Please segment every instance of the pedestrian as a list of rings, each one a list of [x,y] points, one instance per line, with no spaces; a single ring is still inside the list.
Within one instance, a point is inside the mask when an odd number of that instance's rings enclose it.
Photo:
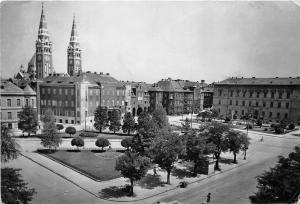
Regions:
[[[153,168],[153,171],[155,177],[157,174],[157,164],[155,164]]]
[[[206,202],[209,203],[210,203],[211,195],[210,191],[207,196],[207,198]]]
[[[260,140],[262,143],[263,141],[263,135]]]

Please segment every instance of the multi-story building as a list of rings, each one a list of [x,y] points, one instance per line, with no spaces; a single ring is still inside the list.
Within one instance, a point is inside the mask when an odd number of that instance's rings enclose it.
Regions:
[[[42,7],[41,17],[40,21],[38,33],[38,38],[36,41],[36,73],[37,79],[41,79],[46,77],[54,72],[52,61],[52,43],[50,40],[49,33],[47,27],[46,19],[45,18],[43,5]]]
[[[300,121],[300,77],[292,78],[293,77],[285,78],[257,78],[253,77],[251,78],[230,78],[214,84],[214,90],[215,92],[213,102],[214,106],[223,117],[240,117],[248,113],[252,114],[256,118],[257,118],[269,121],[279,121],[283,120],[296,121]]]
[[[22,111],[22,109],[25,105],[29,105],[35,109],[37,108],[36,99],[36,92],[28,85],[23,89],[20,88],[14,84],[8,81],[1,81],[0,103],[1,105],[1,123],[7,123],[9,129],[14,129],[14,130],[18,129],[18,123],[19,119],[18,117],[18,113]]]
[[[108,110],[109,114],[112,109],[116,109],[123,113],[125,112],[125,85],[112,77],[108,74],[99,73],[101,74],[87,72],[74,76],[62,76],[58,74],[54,74],[45,78],[42,83],[39,84],[39,102],[40,100],[39,112],[42,116],[49,107],[54,113],[56,122],[68,124],[76,124],[85,128],[87,127],[92,127],[94,122],[94,113],[96,108],[100,105]]]
[[[67,73],[71,76],[79,74],[82,72],[82,67],[81,52],[78,35],[76,26],[75,17],[74,15],[74,17],[72,27],[70,40],[69,45],[67,51],[68,62],[67,63]]]

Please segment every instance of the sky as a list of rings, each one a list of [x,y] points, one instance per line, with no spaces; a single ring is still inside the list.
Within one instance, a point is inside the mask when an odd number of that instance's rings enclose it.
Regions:
[[[67,51],[71,30],[73,15],[76,16],[77,25],[82,53],[82,65],[83,71],[110,73],[117,80],[142,81],[153,83],[165,78],[181,79],[199,81],[203,79],[207,82],[221,81],[229,77],[295,77],[300,75],[300,1],[282,2],[216,2],[212,1],[198,2],[122,2],[44,1],[44,8],[48,29],[53,46],[53,65],[56,72],[67,73]],[[42,3],[38,2],[23,1],[13,2],[3,1],[1,5],[1,77],[11,77],[17,73],[22,63],[27,69],[27,64],[35,51],[35,43],[38,32]]]

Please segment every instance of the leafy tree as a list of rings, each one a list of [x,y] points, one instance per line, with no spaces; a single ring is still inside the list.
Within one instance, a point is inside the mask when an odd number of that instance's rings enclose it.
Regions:
[[[216,170],[220,170],[219,163],[220,156],[222,152],[226,152],[228,150],[228,146],[226,140],[226,136],[229,130],[229,127],[226,125],[220,123],[214,122],[211,123],[201,128],[202,134],[206,137],[208,138],[208,142],[213,143],[215,146],[214,155],[216,159],[216,163],[215,168]]]
[[[234,156],[234,160],[233,163],[237,163],[236,156],[242,148],[242,135],[244,135],[244,133],[238,132],[240,131],[230,130],[227,135],[226,141],[230,152],[232,152]]]
[[[261,175],[257,177],[258,184],[257,189],[258,187],[258,191],[253,195],[249,197],[252,203],[292,203],[296,201],[298,192],[299,194],[300,184],[300,146],[295,146],[295,152],[290,153],[288,157],[279,156],[279,159],[277,165],[268,171],[266,171]]]
[[[121,171],[121,173],[124,177],[129,178],[131,185],[130,194],[132,197],[133,193],[134,181],[138,181],[139,180],[146,175],[148,169],[150,165],[150,159],[146,157],[141,156],[134,152],[127,151],[124,155],[123,155],[117,159],[115,168],[117,171]]]
[[[121,124],[120,119],[121,121],[121,118],[120,111],[116,110],[117,109],[114,109],[111,114],[110,119],[110,124],[109,129],[115,133],[115,132],[120,130]]]
[[[94,126],[96,129],[100,131],[101,134],[102,130],[108,126],[108,115],[107,110],[103,108],[99,105],[96,109],[94,115],[94,122],[95,120]]]
[[[97,147],[101,147],[102,149],[103,152],[103,148],[109,146],[110,144],[109,140],[105,138],[98,138],[95,143],[95,144]]]
[[[79,149],[79,147],[83,147],[84,145],[84,140],[80,137],[76,137],[71,140],[71,145],[73,146],[77,146],[78,151]]]
[[[198,167],[204,163],[208,158],[208,156],[209,154],[214,152],[215,147],[214,144],[208,142],[207,138],[201,135],[202,134],[197,134],[196,130],[191,132],[189,132],[186,144],[186,156],[187,160],[195,162],[194,163],[194,175],[196,176],[198,171]]]
[[[246,156],[248,148],[249,148],[250,142],[250,138],[245,134],[241,134],[241,150],[243,151],[244,155],[244,160],[246,160]]]
[[[154,123],[152,119],[150,114],[146,112],[142,112],[139,116],[138,119],[138,123],[137,127],[139,132],[145,132],[149,131],[153,129],[155,124]]]
[[[10,160],[16,159],[18,157],[19,151],[16,147],[16,143],[15,143],[14,139],[11,138],[8,134],[8,128],[6,125],[6,124],[1,123],[1,162],[7,162]]]
[[[164,130],[165,131],[160,131],[159,135],[158,135],[154,138],[150,147],[150,151],[154,160],[154,162],[158,164],[161,168],[167,171],[167,183],[170,184],[170,174],[173,167],[174,163],[177,159],[179,154],[183,153],[183,147],[182,143],[181,138],[178,134],[174,133],[173,132]]]
[[[125,149],[126,147],[128,152],[129,150],[129,149],[132,145],[132,138],[126,138],[121,141],[121,144]]]
[[[27,183],[25,183],[21,176],[19,172],[22,169],[16,169],[5,167],[7,168],[1,168],[1,200],[5,203],[13,204],[22,203],[26,204],[30,201],[31,201],[34,194],[36,193],[34,189],[30,189],[27,187]]]
[[[60,133],[60,129],[61,130],[65,127],[61,124],[57,124],[56,126]]]
[[[122,129],[124,133],[127,132],[128,134],[129,135],[131,131],[134,131],[135,129],[135,121],[130,112],[129,112],[125,114],[125,117],[123,123]]]
[[[188,118],[186,118],[184,122],[185,123],[180,124],[182,125],[182,131],[185,135],[186,134],[191,130],[191,127],[190,122]]]
[[[211,113],[211,117],[214,119],[216,119],[219,115],[219,113],[216,109],[212,108],[211,110],[210,108]]]
[[[29,137],[31,133],[36,133],[38,124],[37,112],[31,107],[27,105],[26,105],[19,114],[19,121],[18,126],[23,132],[27,132],[28,134]]]
[[[160,106],[161,107],[156,108],[152,113],[152,119],[155,125],[160,129],[168,127],[169,125],[167,114],[164,108]]]
[[[75,127],[70,126],[65,129],[65,133],[70,135],[70,138],[72,134],[73,136],[76,132],[76,131]]]
[[[43,133],[41,137],[41,143],[44,147],[48,147],[50,151],[53,146],[56,149],[62,142],[62,140],[60,136],[57,132],[57,128],[54,121],[54,116],[53,112],[49,109],[47,111],[46,109],[45,115],[43,119],[44,124],[44,128],[42,132]]]

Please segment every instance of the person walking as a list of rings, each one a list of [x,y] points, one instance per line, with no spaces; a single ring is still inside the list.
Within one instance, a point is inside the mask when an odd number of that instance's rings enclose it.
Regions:
[[[210,191],[207,196],[207,198],[206,202],[209,203],[210,203],[211,195]]]

